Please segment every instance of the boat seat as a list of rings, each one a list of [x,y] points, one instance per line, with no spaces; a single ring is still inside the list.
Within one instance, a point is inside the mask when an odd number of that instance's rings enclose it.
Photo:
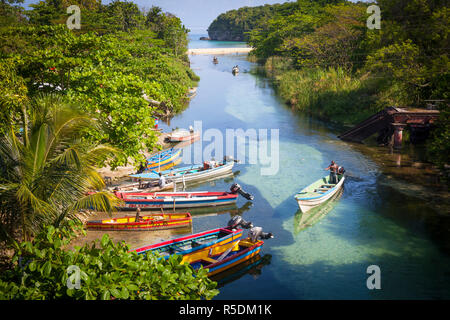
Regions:
[[[196,241],[192,241],[191,243],[191,247],[194,248],[200,246],[201,244]]]
[[[313,191],[316,192],[323,191],[321,192],[325,191],[329,191],[331,189],[327,188],[318,188]]]
[[[178,251],[183,251],[183,249],[177,246],[171,246],[169,249],[169,253],[172,254]]]
[[[218,262],[218,261],[209,257],[205,257],[201,259],[203,260],[210,263],[214,263]]]

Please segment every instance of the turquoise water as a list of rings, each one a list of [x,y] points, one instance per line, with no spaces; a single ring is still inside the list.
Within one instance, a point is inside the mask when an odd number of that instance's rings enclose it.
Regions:
[[[212,56],[191,56],[191,67],[201,77],[197,93],[186,110],[162,127],[166,130],[177,127],[186,127],[201,119],[203,131],[214,127],[225,135],[225,129],[279,129],[279,169],[277,174],[270,176],[260,175],[264,164],[236,164],[234,180],[255,197],[249,208],[242,214],[245,219],[275,234],[275,238],[266,240],[261,255],[269,258],[269,263],[259,267],[258,271],[249,272],[224,285],[216,299],[435,299],[450,298],[450,262],[448,244],[449,219],[447,214],[437,211],[419,197],[403,192],[399,186],[403,184],[383,174],[383,168],[357,147],[337,139],[338,132],[328,124],[294,112],[278,99],[269,81],[263,77],[250,73],[257,65],[247,61],[245,55],[220,56],[218,65],[212,64]],[[348,176],[342,196],[327,207],[327,211],[317,223],[303,230],[298,230],[299,214],[294,194],[326,173],[324,169],[332,158],[347,169]],[[193,225],[193,233],[225,225],[232,215],[226,214],[196,216]],[[368,290],[366,268],[371,265],[378,265],[381,270],[381,290]],[[227,190],[234,179],[227,178],[197,185],[191,190]],[[193,40],[189,47],[244,46],[244,43],[221,43]],[[231,75],[231,67],[238,64],[242,72],[237,76]],[[240,196],[238,208],[248,202]],[[203,142],[202,148],[209,144]]]

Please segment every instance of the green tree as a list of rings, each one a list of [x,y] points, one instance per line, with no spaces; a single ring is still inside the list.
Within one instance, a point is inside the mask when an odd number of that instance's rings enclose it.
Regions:
[[[64,299],[87,300],[109,300],[114,299],[129,300],[210,299],[218,294],[215,283],[208,279],[206,269],[195,271],[187,264],[180,264],[181,256],[175,255],[167,259],[159,259],[155,254],[139,255],[135,252],[129,252],[129,248],[123,242],[114,244],[106,233],[101,239],[73,250],[67,248],[73,238],[76,234],[73,230],[80,232],[79,225],[71,223],[71,229],[47,227],[40,232],[33,241],[26,241],[19,244],[15,243],[9,247],[14,250],[14,255],[10,269],[0,275],[0,300],[47,300]],[[70,266],[76,266],[80,272],[79,288],[66,283],[74,284],[75,273],[67,274]]]
[[[78,111],[76,107],[65,102],[60,96],[50,95],[36,98],[24,112],[22,128],[18,133],[11,127],[0,139],[0,226],[3,238],[15,238],[17,230],[24,239],[29,239],[41,231],[45,224],[58,226],[71,219],[76,219],[80,210],[89,209],[110,212],[118,200],[114,195],[107,192],[87,193],[91,191],[104,189],[104,182],[95,169],[96,165],[115,152],[113,148],[103,145],[88,143],[81,138],[86,129],[95,127],[95,123],[91,117]]]

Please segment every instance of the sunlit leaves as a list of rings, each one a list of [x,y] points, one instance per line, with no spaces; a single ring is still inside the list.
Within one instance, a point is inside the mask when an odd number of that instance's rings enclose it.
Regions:
[[[0,299],[99,299],[103,300],[122,299],[210,299],[217,295],[216,284],[207,278],[207,272],[203,269],[196,272],[187,264],[180,265],[181,257],[175,256],[167,260],[157,258],[153,254],[145,255],[138,255],[132,252],[128,252],[129,248],[122,243],[115,243],[106,235],[94,245],[87,244],[82,247],[78,247],[73,250],[63,249],[54,245],[59,238],[66,242],[74,236],[79,224],[74,231],[49,227],[37,236],[33,242],[23,242],[15,253],[15,258],[19,258],[22,262],[9,271],[0,275]],[[80,271],[80,286],[71,288],[67,287],[67,282],[74,283],[77,278],[75,273],[68,274],[68,266],[77,266]]]

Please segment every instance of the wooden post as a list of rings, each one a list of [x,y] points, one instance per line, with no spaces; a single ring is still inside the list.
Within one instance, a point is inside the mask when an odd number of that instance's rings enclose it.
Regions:
[[[405,127],[405,125],[400,123],[392,123],[391,125],[393,126],[394,130],[394,135],[393,133],[394,139],[394,143],[393,147],[396,149],[400,149],[402,146],[403,130]]]

